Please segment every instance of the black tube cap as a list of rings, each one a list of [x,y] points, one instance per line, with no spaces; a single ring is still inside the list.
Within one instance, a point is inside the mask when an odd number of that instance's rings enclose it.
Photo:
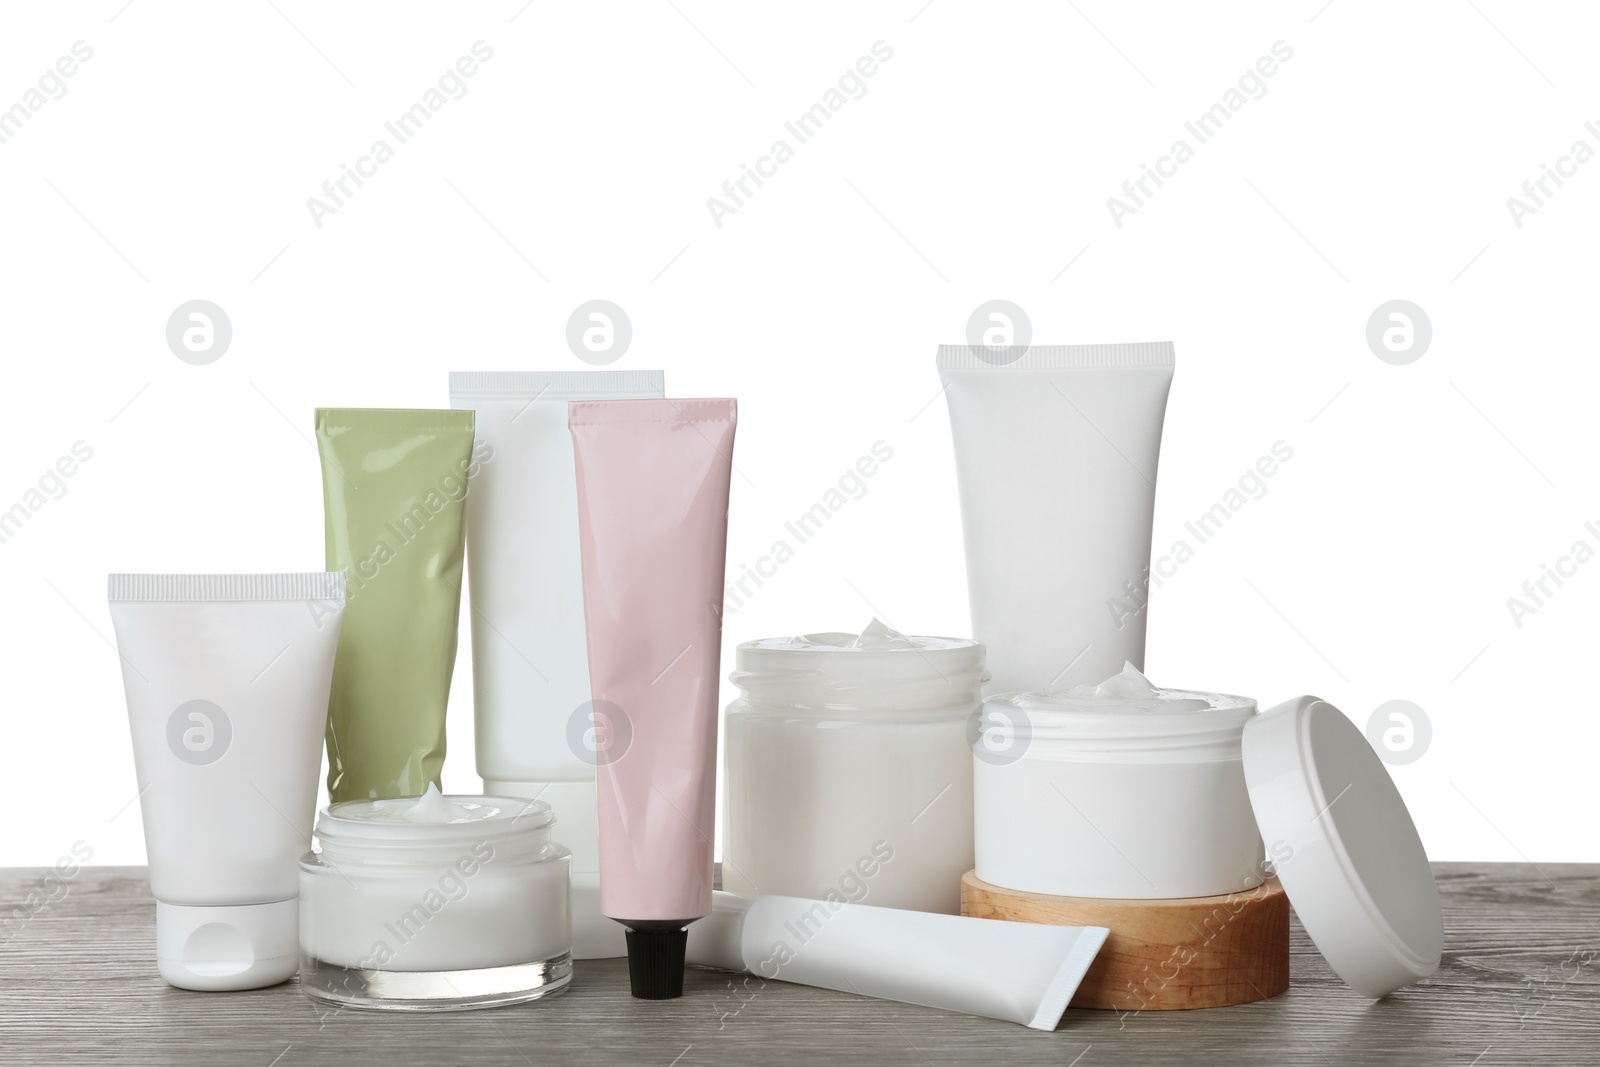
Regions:
[[[631,993],[636,999],[661,1000],[680,998],[683,992],[688,923],[650,921],[627,927],[626,935]]]

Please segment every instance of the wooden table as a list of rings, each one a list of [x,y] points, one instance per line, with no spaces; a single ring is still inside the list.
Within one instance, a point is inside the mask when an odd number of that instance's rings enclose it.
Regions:
[[[1344,987],[1295,924],[1291,989],[1281,997],[1240,1007],[1121,1016],[1111,1012],[1072,1011],[1053,1035],[1015,1025],[777,982],[767,984],[718,971],[691,969],[681,1001],[645,1002],[629,998],[624,960],[579,962],[570,992],[548,1002],[483,1011],[422,1015],[327,1010],[300,994],[295,984],[238,993],[198,993],[169,988],[156,977],[153,955],[154,906],[141,868],[84,868],[54,901],[19,921],[11,911],[43,882],[43,870],[0,870],[0,969],[0,1063],[336,1065],[618,1063],[675,1067],[805,1060],[913,1065],[955,1063],[1071,1065],[1220,1063],[1262,1065],[1600,1063],[1600,865],[1436,864],[1445,913],[1447,955],[1438,974],[1379,1003],[1367,1002]]]

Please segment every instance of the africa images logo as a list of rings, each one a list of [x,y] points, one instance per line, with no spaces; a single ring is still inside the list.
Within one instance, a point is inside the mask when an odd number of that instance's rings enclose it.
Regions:
[[[195,698],[182,704],[169,717],[166,734],[169,748],[177,758],[186,763],[198,766],[208,765],[221,759],[230,746],[232,737],[231,722],[223,709],[212,701]]]

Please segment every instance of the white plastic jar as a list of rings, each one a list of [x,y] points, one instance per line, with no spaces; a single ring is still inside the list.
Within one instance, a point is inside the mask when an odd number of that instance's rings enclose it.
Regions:
[[[875,620],[862,634],[825,633],[741,643],[732,680],[743,694],[726,708],[724,888],[740,893],[794,896],[954,914],[959,911],[960,879],[973,860],[971,729],[975,728],[985,673],[983,645],[967,639],[901,636]]]
[[[1157,689],[1129,664],[1120,674],[1096,686],[993,697],[985,702],[980,735],[973,748],[977,878],[1013,890],[1065,896],[1146,899],[1216,895],[1252,888],[1265,877],[1263,845],[1250,801],[1240,755],[1243,729],[1257,711],[1255,700],[1239,696]]]
[[[315,830],[318,850],[305,854],[300,865],[301,989],[310,996],[354,1006],[400,1010],[444,1010],[518,1003],[563,991],[571,978],[570,851],[551,840],[551,807],[536,800],[474,796],[443,796],[432,785],[424,796],[342,802],[323,810]]]

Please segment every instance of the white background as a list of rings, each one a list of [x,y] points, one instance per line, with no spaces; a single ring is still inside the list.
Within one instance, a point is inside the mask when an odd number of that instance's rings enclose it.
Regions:
[[[726,625],[725,667],[738,640],[865,624],[876,605],[901,631],[963,635],[968,627],[951,443],[932,355],[985,299],[1009,298],[1028,310],[1038,343],[1174,339],[1179,355],[1160,468],[1155,540],[1159,553],[1280,439],[1294,458],[1153,597],[1147,669],[1158,683],[1281,699],[1314,691],[1363,724],[1382,701],[1407,698],[1426,710],[1435,735],[1422,759],[1392,769],[1435,859],[1594,860],[1596,561],[1516,627],[1505,602],[1600,521],[1594,474],[1594,245],[1600,161],[1585,166],[1518,228],[1505,203],[1600,119],[1595,16],[1575,3],[1531,10],[1497,0],[1384,5],[1360,0],[1145,10],[1107,3],[715,5],[704,0],[403,6],[106,2],[8,8],[0,24],[0,107],[10,107],[80,39],[94,56],[0,148],[0,267],[7,390],[0,432],[0,510],[16,502],[80,439],[94,455],[0,550],[5,690],[2,864],[48,864],[84,840],[98,863],[143,862],[134,770],[103,588],[107,571],[272,571],[322,568],[320,477],[311,435],[314,405],[446,407],[448,369],[582,369],[563,336],[578,303],[603,296],[628,310],[636,336],[617,368],[664,367],[671,394],[740,399],[729,564],[752,563],[879,439],[894,459]],[[494,56],[344,207],[315,226],[306,204],[481,39]],[[720,229],[705,205],[881,39],[894,57]],[[1105,201],[1156,159],[1280,39],[1294,54],[1141,210],[1115,226]],[[233,322],[232,347],[208,367],[180,363],[164,342],[167,316],[195,297],[221,304]],[[1432,347],[1408,367],[1381,363],[1364,341],[1368,315],[1394,297],[1417,302],[1433,322]],[[475,791],[466,633],[452,697],[447,789]]]

